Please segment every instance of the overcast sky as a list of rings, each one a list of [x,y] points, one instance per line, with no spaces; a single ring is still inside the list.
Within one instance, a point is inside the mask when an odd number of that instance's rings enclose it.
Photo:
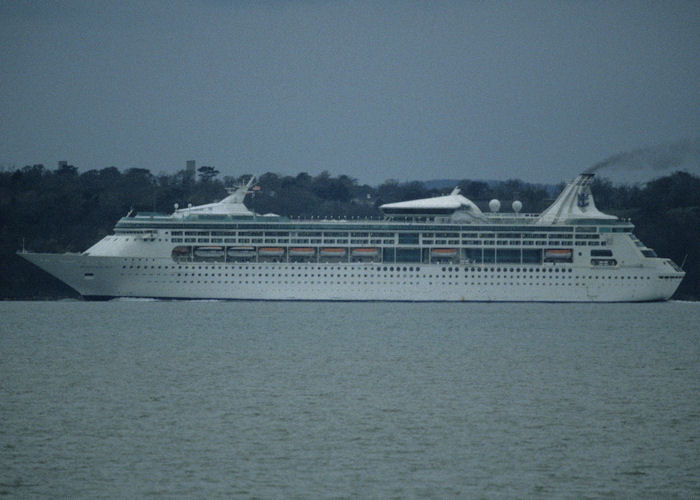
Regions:
[[[90,1],[72,2],[0,0],[0,167],[11,168],[40,162],[52,168],[65,159],[83,170],[110,166],[150,168],[154,173],[179,171],[190,158],[200,165],[213,165],[226,175],[267,172],[346,174],[373,185],[392,177],[402,181],[442,178],[518,179],[558,183],[617,153],[700,137],[700,1],[433,2],[297,1]]]

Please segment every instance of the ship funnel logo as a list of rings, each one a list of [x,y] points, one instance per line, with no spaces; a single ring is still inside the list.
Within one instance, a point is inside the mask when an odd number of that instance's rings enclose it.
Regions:
[[[589,196],[588,194],[584,192],[580,192],[578,195],[577,203],[578,207],[583,208],[587,207],[589,204]]]

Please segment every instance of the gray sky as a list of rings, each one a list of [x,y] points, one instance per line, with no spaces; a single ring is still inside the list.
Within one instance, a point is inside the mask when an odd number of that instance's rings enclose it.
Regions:
[[[225,175],[271,171],[285,174],[329,172],[348,175],[375,185],[389,178],[403,180],[445,178],[520,179],[536,182],[559,182],[615,154],[700,137],[700,1],[455,2],[275,1],[93,1],[69,2],[0,0],[0,166],[10,168],[39,162],[54,168],[58,160],[67,160],[83,170],[110,166],[150,168],[154,173],[179,171],[188,159],[216,167]]]

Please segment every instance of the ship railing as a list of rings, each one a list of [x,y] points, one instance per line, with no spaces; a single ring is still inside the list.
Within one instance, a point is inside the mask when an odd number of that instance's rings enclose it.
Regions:
[[[666,259],[666,262],[677,272],[684,272],[682,268],[675,263],[672,259]]]
[[[391,221],[420,224],[424,224],[427,222],[437,222],[441,224],[446,224],[465,225],[465,220],[452,221],[450,217],[394,217],[380,216],[376,217],[370,216],[289,216],[289,219],[294,221],[318,223],[331,223],[342,224],[350,222],[384,223]],[[499,223],[517,223],[532,224],[539,216],[539,214],[533,213],[525,213],[521,214],[509,213],[484,213],[484,221]],[[476,219],[473,223],[479,223]]]
[[[506,220],[510,222],[514,220],[519,221],[525,220],[530,221],[539,217],[540,214],[534,213],[495,213],[486,213],[484,214],[487,219]]]

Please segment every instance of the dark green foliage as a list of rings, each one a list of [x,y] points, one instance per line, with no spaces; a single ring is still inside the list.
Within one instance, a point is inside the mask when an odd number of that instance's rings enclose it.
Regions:
[[[122,172],[114,167],[79,172],[74,166],[62,163],[57,170],[48,170],[42,165],[34,165],[11,171],[0,172],[0,298],[39,297],[76,297],[75,292],[15,255],[24,240],[27,250],[48,252],[83,251],[113,230],[115,222],[130,211],[171,213],[176,203],[181,207],[211,202],[226,197],[225,185],[244,182],[250,174],[218,180],[219,171],[212,167],[200,167],[198,181],[192,169],[155,176],[147,169],[132,168]],[[592,188],[600,210],[633,219],[638,237],[661,256],[670,257],[679,264],[685,260],[688,274],[676,296],[683,298],[700,298],[700,178],[686,173],[678,172],[648,183],[645,187],[613,185],[605,179],[596,179]],[[376,187],[359,185],[355,179],[344,175],[333,177],[326,171],[314,177],[304,172],[294,176],[283,176],[268,172],[259,177],[256,190],[245,201],[257,213],[275,213],[288,216],[379,217],[378,205],[386,203],[448,194],[452,189],[429,189],[421,182],[400,183],[391,179]],[[498,183],[464,180],[458,183],[462,193],[484,209],[492,198],[501,199],[505,211],[510,209],[510,201],[517,199],[523,202],[523,212],[540,212],[551,202],[551,193],[544,187],[513,180]]]
[[[214,178],[220,173],[215,167],[209,166],[203,166],[198,169],[200,178],[202,182],[209,182]]]

